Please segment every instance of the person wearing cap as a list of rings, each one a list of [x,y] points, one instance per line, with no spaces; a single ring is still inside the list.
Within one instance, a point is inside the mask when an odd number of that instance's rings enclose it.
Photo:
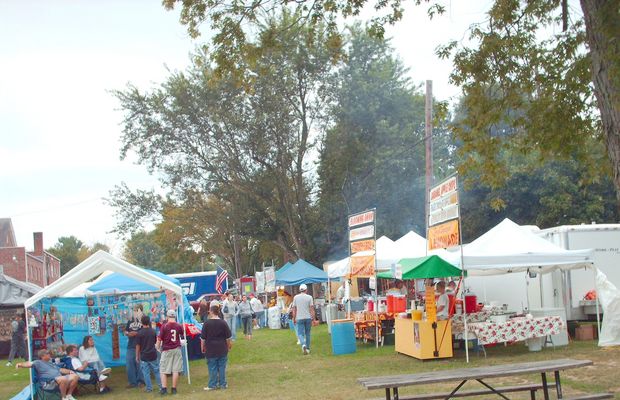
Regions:
[[[292,303],[293,315],[293,322],[297,327],[297,333],[302,349],[303,354],[306,355],[310,353],[310,342],[312,321],[315,319],[315,312],[313,298],[305,292],[308,290],[306,284],[301,284],[299,288],[301,292],[295,296]]]
[[[161,350],[161,355],[159,369],[160,369],[161,385],[160,394],[167,395],[167,379],[168,375],[172,375],[172,383],[171,394],[177,394],[177,384],[179,375],[183,370],[183,362],[181,349],[183,332],[183,328],[180,324],[176,322],[176,312],[171,309],[167,311],[167,321],[161,326],[160,333],[157,339],[157,348]]]
[[[126,360],[126,370],[128,381],[127,388],[135,388],[144,383],[144,380],[140,364],[136,360],[136,337],[139,331],[142,327],[141,318],[143,315],[143,308],[142,304],[136,304],[133,308],[132,318],[127,323],[124,332],[128,339],[127,341]]]

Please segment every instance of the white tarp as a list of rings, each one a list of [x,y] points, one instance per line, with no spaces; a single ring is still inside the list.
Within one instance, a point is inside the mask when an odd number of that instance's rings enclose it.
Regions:
[[[597,270],[596,275],[596,289],[599,303],[602,307],[603,315],[603,319],[599,337],[599,346],[611,346],[620,345],[620,290],[612,283],[608,280],[605,274]]]
[[[102,250],[100,250],[72,269],[53,283],[40,291],[26,301],[25,306],[28,307],[42,299],[48,297],[59,297],[64,296],[83,283],[89,281],[107,271],[117,272],[123,275],[148,284],[152,286],[172,291],[182,297],[183,295],[181,287],[169,281],[146,272],[143,270]]]
[[[463,246],[463,262],[469,276],[499,275],[510,273],[531,271],[542,273],[546,273],[558,270],[585,268],[592,266],[593,250],[566,250],[555,245],[533,233],[528,228],[524,228],[508,219],[504,219],[503,221],[469,244]],[[446,256],[447,261],[460,266],[461,262],[460,249],[455,249]]]
[[[31,296],[41,290],[40,286],[30,283],[22,282],[4,274],[0,273],[0,306],[23,305],[26,300]]]

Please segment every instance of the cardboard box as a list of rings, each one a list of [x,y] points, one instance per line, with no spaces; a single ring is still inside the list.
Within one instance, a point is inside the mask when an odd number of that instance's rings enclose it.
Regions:
[[[582,341],[589,340],[593,340],[597,338],[597,330],[595,325],[588,324],[586,325],[581,325],[575,328],[575,340]]]

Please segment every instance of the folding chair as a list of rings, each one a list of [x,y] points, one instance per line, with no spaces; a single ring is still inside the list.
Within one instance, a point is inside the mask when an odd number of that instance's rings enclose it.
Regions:
[[[40,380],[37,373],[36,368],[32,368],[33,390],[33,398],[37,400],[50,400],[61,399],[60,390],[57,384],[52,388],[46,387],[47,382]]]
[[[78,372],[90,375],[88,379],[83,379],[80,377],[77,388],[78,392],[83,393],[89,392],[91,391],[97,395],[100,391],[100,383],[98,374],[96,370],[92,368],[88,367],[83,371],[76,371],[73,367],[71,361],[71,357],[66,356],[61,359],[61,364],[65,368],[77,372]]]

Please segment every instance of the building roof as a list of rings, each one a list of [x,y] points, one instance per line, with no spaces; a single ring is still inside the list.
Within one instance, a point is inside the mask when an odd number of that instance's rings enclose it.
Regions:
[[[10,218],[0,218],[0,247],[17,247],[13,226]]]

